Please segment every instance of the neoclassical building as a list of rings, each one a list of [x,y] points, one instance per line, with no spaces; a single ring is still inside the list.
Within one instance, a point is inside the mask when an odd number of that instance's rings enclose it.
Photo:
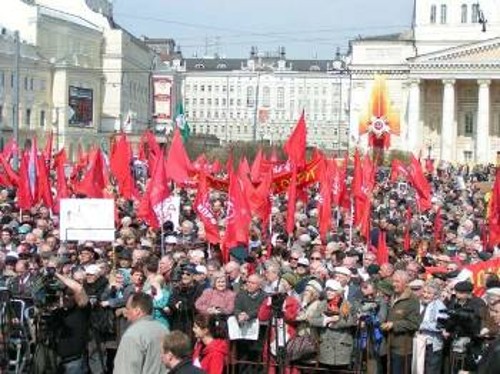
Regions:
[[[349,67],[352,79],[350,129],[352,137],[359,137],[358,132],[359,119],[367,103],[375,74],[382,74],[386,76],[391,104],[400,108],[402,131],[392,142],[393,147],[418,153],[431,158],[456,162],[484,163],[496,161],[500,153],[500,0],[484,0],[480,2],[469,0],[415,0],[414,17],[411,29],[402,33],[354,40],[350,42]],[[366,135],[358,140],[366,146]]]

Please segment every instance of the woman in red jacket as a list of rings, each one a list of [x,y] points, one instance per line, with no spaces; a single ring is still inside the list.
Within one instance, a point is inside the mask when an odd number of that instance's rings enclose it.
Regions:
[[[224,374],[225,361],[229,354],[228,342],[224,338],[224,330],[217,317],[204,314],[200,314],[195,317],[194,321],[193,330],[196,340],[193,356],[193,363],[202,369],[208,374]]]

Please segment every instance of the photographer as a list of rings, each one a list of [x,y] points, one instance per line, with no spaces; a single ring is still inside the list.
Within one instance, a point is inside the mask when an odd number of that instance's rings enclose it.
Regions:
[[[85,354],[88,339],[89,317],[89,302],[88,297],[82,285],[74,280],[55,272],[54,276],[64,287],[63,294],[57,305],[51,306],[55,309],[39,310],[37,334],[37,352],[35,352],[34,369],[36,373],[54,372],[56,369],[58,373],[87,373],[87,366]],[[58,369],[48,367],[52,361],[48,358],[52,351],[56,356],[58,364]]]

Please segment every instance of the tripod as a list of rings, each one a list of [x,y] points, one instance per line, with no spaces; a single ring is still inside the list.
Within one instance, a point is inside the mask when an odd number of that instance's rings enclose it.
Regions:
[[[286,299],[286,294],[279,293],[272,296],[272,303],[271,308],[272,308],[271,331],[274,329],[275,333],[274,342],[270,342],[270,351],[272,351],[271,343],[274,343],[277,371],[278,374],[284,374],[287,362],[286,339],[286,326],[284,318],[283,305]]]

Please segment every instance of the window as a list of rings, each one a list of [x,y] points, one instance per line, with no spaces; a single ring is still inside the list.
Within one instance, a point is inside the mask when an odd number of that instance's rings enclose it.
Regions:
[[[40,127],[44,127],[45,125],[45,112],[46,111],[42,110],[40,112]]]
[[[30,80],[30,90],[33,91],[34,89],[34,80],[32,77]]]
[[[473,135],[474,127],[474,116],[473,112],[467,112],[466,114],[465,112],[464,127],[464,135],[469,136]]]
[[[212,100],[213,99],[209,98],[207,100],[207,105],[210,106],[212,105]]]
[[[205,91],[205,86],[203,85],[200,86],[200,91],[203,92]]]
[[[14,74],[11,74],[11,82],[10,87],[13,88],[14,86],[14,82],[15,78]]]
[[[264,107],[270,107],[270,88],[267,86],[266,85],[263,89],[263,93],[262,104]]]
[[[184,99],[185,106],[189,106],[190,102],[190,99],[189,98],[185,98],[185,101]]]
[[[215,98],[214,100],[215,104],[215,106],[219,106],[219,98]]]
[[[5,81],[5,74],[2,70],[0,73],[0,87],[4,87]]]
[[[212,92],[212,87],[213,86],[209,85],[207,87],[208,92]]]
[[[205,103],[204,98],[200,98],[199,101],[199,102],[202,107]]]
[[[28,88],[28,77],[25,77],[24,80],[24,88],[27,92]]]
[[[468,19],[468,5],[466,4],[462,4],[461,9],[461,22],[462,24],[467,23]]]
[[[26,119],[25,124],[28,126],[26,127],[30,127],[31,121],[31,109],[27,109],[26,112]]]
[[[471,19],[472,23],[478,23],[479,21],[479,4],[473,4],[472,7],[472,12]]]
[[[472,162],[472,151],[464,151],[464,161],[467,162]]]
[[[277,105],[278,109],[284,109],[285,103],[285,91],[284,87],[278,87],[277,92]]]
[[[443,4],[441,6],[440,23],[442,24],[446,24],[447,22],[447,5]]]
[[[431,24],[435,24],[436,22],[436,5],[431,5],[430,12],[430,22]]]
[[[247,88],[247,107],[253,107],[254,105],[254,98],[255,100],[254,93],[254,88],[250,86],[248,87]]]

